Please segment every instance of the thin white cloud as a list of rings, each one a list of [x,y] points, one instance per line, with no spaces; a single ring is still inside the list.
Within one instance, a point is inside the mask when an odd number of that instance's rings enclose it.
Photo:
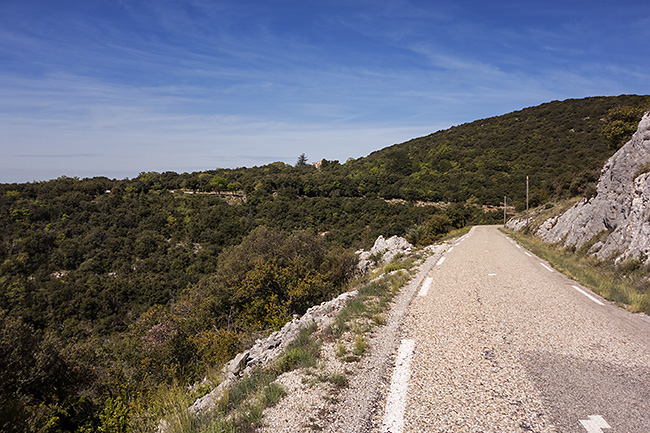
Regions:
[[[353,122],[354,116],[342,117],[348,107],[312,102],[297,104],[308,115],[331,120],[316,123],[303,120],[210,113],[189,114],[172,110],[178,99],[168,91],[157,89],[132,89],[126,86],[108,84],[73,76],[57,75],[46,80],[18,79],[3,76],[0,80],[4,85],[16,86],[0,103],[0,127],[4,131],[0,141],[0,171],[14,177],[3,181],[16,180],[16,169],[23,169],[26,177],[31,172],[53,172],[58,166],[59,174],[86,176],[89,169],[94,168],[97,173],[118,177],[126,171],[133,176],[143,170],[166,170],[185,171],[187,167],[206,169],[218,167],[258,164],[281,160],[292,164],[296,156],[304,152],[319,158],[345,160],[349,157],[359,157],[377,149],[417,135],[432,132],[430,122],[423,126],[399,126],[399,122],[379,126],[371,123],[361,124]],[[179,96],[185,106],[189,98]],[[76,163],[80,158],[84,160],[83,167]],[[233,149],[237,150],[238,157],[232,157]],[[274,157],[264,161],[263,154]]]
[[[25,137],[29,143],[19,143],[9,149],[24,148],[30,153],[3,155],[0,170],[22,168],[28,173],[46,168],[50,170],[60,166],[60,175],[84,175],[71,170],[73,160],[84,159],[83,167],[77,165],[76,170],[93,168],[97,173],[115,177],[127,170],[133,176],[143,170],[172,171],[187,171],[188,167],[205,170],[211,168],[245,166],[264,164],[277,160],[293,163],[298,154],[305,153],[313,160],[324,158],[344,161],[349,157],[364,156],[380,147],[388,146],[404,140],[432,132],[429,127],[377,127],[373,125],[352,127],[326,128],[319,124],[298,126],[294,125],[257,123],[243,119],[238,122],[209,121],[201,118],[159,118],[157,128],[147,128],[147,132],[138,130],[105,131],[101,134],[58,134],[54,131],[49,131],[46,143],[41,146],[33,147],[37,137]],[[92,149],[102,152],[71,154],[53,154],[49,152],[62,146],[64,141],[66,149]],[[13,136],[13,131],[8,131],[7,141],[14,139],[18,142],[22,138]],[[166,123],[185,127],[165,127]],[[36,155],[44,155],[35,163]],[[12,179],[0,179],[5,182]]]
[[[96,15],[92,2],[79,9],[51,8],[51,16],[21,12],[33,23],[27,27],[0,20],[0,55],[11,60],[0,74],[0,171],[15,174],[15,167],[28,170],[87,170],[92,166],[101,174],[157,170],[259,164],[278,159],[291,163],[303,151],[313,160],[323,158],[344,160],[445,127],[553,100],[602,94],[637,93],[648,87],[648,61],[639,54],[637,60],[608,48],[617,60],[597,55],[598,31],[580,35],[590,29],[590,15],[573,28],[559,10],[537,5],[546,21],[533,19],[536,13],[516,7],[501,19],[509,25],[494,27],[494,22],[463,11],[464,5],[450,2],[434,6],[402,0],[345,2],[337,0],[307,4],[188,0],[180,2],[121,0],[113,16]],[[21,7],[13,5],[10,18],[19,23]],[[638,26],[644,16],[628,26],[643,37]],[[579,38],[591,37],[589,45]]]

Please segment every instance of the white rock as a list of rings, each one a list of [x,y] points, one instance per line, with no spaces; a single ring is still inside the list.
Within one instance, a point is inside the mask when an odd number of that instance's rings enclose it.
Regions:
[[[374,264],[370,259],[371,256],[380,257],[379,264],[391,263],[398,255],[410,252],[413,247],[406,239],[397,236],[393,236],[387,239],[380,235],[376,240],[370,252],[360,250],[356,252],[360,259],[356,269],[361,273],[367,273]]]
[[[605,230],[604,241],[591,249],[598,258],[620,261],[630,257],[645,257],[647,263],[650,250],[650,173],[640,173],[641,169],[650,163],[650,113],[645,113],[634,136],[612,156],[603,167],[597,188],[596,196],[582,200],[553,222],[547,221],[539,229],[537,233],[542,240],[549,242],[563,242],[564,246],[579,248]]]
[[[383,236],[380,235],[376,240],[373,246],[370,251],[371,255],[375,255],[380,254],[384,252],[388,249],[388,245],[386,241]]]
[[[193,413],[205,412],[212,409],[220,399],[224,391],[241,377],[251,373],[256,368],[266,366],[272,362],[297,336],[302,328],[314,323],[321,329],[332,323],[337,313],[352,299],[358,296],[358,291],[354,290],[342,294],[334,299],[309,308],[303,316],[286,323],[280,331],[276,331],[264,339],[258,339],[253,347],[239,354],[225,365],[223,371],[225,380],[208,394],[197,400],[188,410]]]

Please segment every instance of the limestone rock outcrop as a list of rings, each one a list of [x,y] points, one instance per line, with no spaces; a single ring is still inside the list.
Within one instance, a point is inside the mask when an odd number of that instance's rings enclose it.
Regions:
[[[565,247],[580,248],[591,241],[589,252],[601,259],[612,259],[617,262],[630,258],[636,258],[649,263],[650,249],[650,113],[645,113],[636,132],[631,139],[612,156],[603,167],[595,196],[583,199],[559,217],[545,221],[539,228],[536,233],[542,240],[555,243],[562,242]]]
[[[274,332],[266,338],[257,340],[251,348],[239,354],[225,365],[223,369],[224,381],[209,393],[195,401],[189,409],[190,413],[199,413],[212,409],[217,403],[225,390],[233,384],[240,378],[249,374],[257,367],[264,367],[277,358],[298,335],[301,329],[315,323],[319,330],[331,325],[334,321],[336,314],[352,299],[358,295],[358,291],[354,290],[342,294],[334,299],[312,307],[300,318],[296,318],[284,325],[282,329]]]
[[[373,246],[369,252],[361,250],[357,251],[360,260],[357,267],[360,272],[366,272],[371,268],[374,262],[371,257],[381,257],[378,262],[381,264],[391,263],[398,255],[409,253],[413,247],[406,239],[397,236],[393,236],[387,239],[380,235],[376,240]]]

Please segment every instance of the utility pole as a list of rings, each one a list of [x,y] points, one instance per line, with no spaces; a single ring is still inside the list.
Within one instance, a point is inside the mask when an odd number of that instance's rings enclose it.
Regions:
[[[527,175],[526,180],[526,228],[528,231],[529,225],[529,178]]]
[[[506,220],[506,202],[507,198],[508,197],[504,196],[504,226],[505,228]]]

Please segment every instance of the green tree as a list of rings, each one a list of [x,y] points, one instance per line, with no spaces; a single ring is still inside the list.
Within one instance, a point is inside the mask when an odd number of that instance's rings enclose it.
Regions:
[[[126,433],[128,430],[129,417],[131,411],[129,406],[123,401],[121,397],[112,398],[107,401],[103,411],[99,416],[100,420],[100,425],[98,429],[98,433]]]
[[[306,167],[307,165],[308,160],[304,152],[297,158],[296,167]]]
[[[648,107],[644,106],[623,106],[610,109],[604,119],[604,123],[602,129],[602,133],[606,138],[610,147],[615,149],[619,147],[629,140],[633,133],[637,130],[638,124]]]
[[[227,189],[228,185],[228,181],[224,178],[218,175],[215,175],[209,182],[208,184],[213,190],[218,191],[223,191]]]

